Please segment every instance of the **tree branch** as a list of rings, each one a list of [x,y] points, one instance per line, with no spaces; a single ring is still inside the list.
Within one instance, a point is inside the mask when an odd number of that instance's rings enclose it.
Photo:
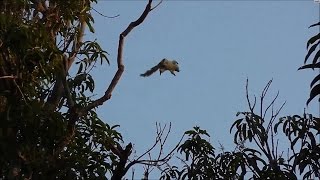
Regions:
[[[79,32],[77,37],[75,39],[74,43],[72,47],[72,52],[68,59],[68,57],[64,57],[62,62],[64,63],[63,65],[65,69],[65,74],[67,74],[67,73],[75,59],[75,58],[79,51],[81,43],[83,39],[85,29],[86,25],[86,23],[84,20],[79,23],[78,27],[77,27]],[[63,79],[66,77],[62,77],[62,80],[61,78],[57,78],[56,82],[53,88],[52,92],[48,98],[46,105],[47,108],[56,108],[62,96],[64,87],[63,86]]]
[[[180,139],[175,147],[163,157],[161,157],[161,153],[156,159],[140,159],[143,157],[141,156],[138,158],[129,163],[128,164],[125,169],[125,173],[126,172],[134,165],[137,164],[141,164],[153,166],[161,166],[166,163],[170,160],[174,152],[179,146],[184,138],[185,134],[180,138]],[[160,153],[163,151],[163,145],[165,144],[160,144]],[[148,153],[151,153],[149,152],[155,147],[152,147],[150,151],[148,150]],[[167,135],[164,137],[167,138]],[[145,152],[144,155],[146,154]],[[158,140],[157,142],[159,142]]]
[[[145,19],[151,10],[151,8],[152,0],[149,0],[147,5],[146,5],[145,9],[139,18],[135,21],[130,23],[126,29],[120,34],[119,39],[118,50],[117,59],[118,69],[114,76],[105,93],[102,97],[94,101],[82,110],[83,115],[84,114],[88,112],[88,111],[101,105],[112,97],[112,93],[114,89],[118,83],[121,77],[125,67],[124,67],[122,55],[123,55],[124,41],[125,37],[136,27],[140,25]]]
[[[12,76],[1,76],[0,79],[16,79],[18,77],[16,76],[10,75]]]

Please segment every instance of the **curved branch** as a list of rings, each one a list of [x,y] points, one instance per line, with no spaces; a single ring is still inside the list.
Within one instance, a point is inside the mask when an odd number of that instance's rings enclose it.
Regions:
[[[95,9],[91,7],[92,11],[93,10],[100,15],[107,18],[115,18],[120,16],[120,14],[112,16],[108,16],[101,13]]]
[[[124,67],[122,55],[123,55],[124,40],[125,38],[132,30],[143,22],[151,10],[151,8],[152,0],[149,0],[147,5],[146,5],[145,9],[139,18],[135,21],[131,22],[125,30],[121,33],[119,37],[118,52],[117,59],[118,69],[113,78],[107,90],[106,90],[104,95],[100,98],[96,100],[91,103],[80,112],[84,114],[86,113],[92,109],[98,107],[111,98],[112,94],[112,93],[114,89],[118,83],[123,73],[125,67]]]
[[[139,156],[136,160],[139,160],[147,154],[151,152],[159,143],[159,141],[161,146],[161,142],[160,142],[164,132],[166,128],[166,124],[164,127],[164,128],[161,129],[161,126],[158,130],[158,125],[156,122],[157,131],[157,135],[155,139],[156,139],[153,145],[145,152]],[[171,129],[171,124],[170,122],[170,126],[167,133],[166,132],[166,136],[167,138],[170,133]],[[160,156],[160,153],[159,154]]]
[[[92,109],[97,107],[101,105],[106,101],[110,99],[113,91],[120,79],[124,70],[123,58],[122,57],[123,53],[124,39],[132,30],[143,22],[151,10],[151,8],[152,0],[149,0],[143,12],[137,20],[130,23],[126,29],[120,34],[119,39],[118,50],[118,54],[117,59],[118,69],[113,78],[107,90],[106,90],[104,95],[100,98],[87,105],[86,107],[82,108],[75,108],[75,106],[70,107],[68,111],[69,112],[68,119],[69,119],[68,126],[69,133],[68,134],[65,138],[63,138],[59,146],[58,145],[59,149],[61,149],[69,144],[74,135],[75,128],[74,126],[77,120],[82,116]],[[70,68],[70,67],[74,60],[76,54],[71,54],[70,57],[66,63],[66,69]],[[73,47],[74,52],[78,52],[77,51],[79,47],[79,44],[75,43]],[[82,40],[81,38],[83,37],[83,33],[80,33],[80,37],[77,39],[80,43],[79,39]],[[84,26],[79,26],[80,30],[82,30]],[[59,83],[61,83],[60,87],[62,86],[62,82]],[[72,101],[71,104],[72,106]]]

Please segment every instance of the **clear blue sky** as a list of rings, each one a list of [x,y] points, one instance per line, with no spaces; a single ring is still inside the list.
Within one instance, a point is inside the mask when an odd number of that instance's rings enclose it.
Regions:
[[[172,122],[173,129],[167,147],[173,147],[183,132],[190,129],[194,126],[199,126],[207,130],[211,136],[210,141],[217,147],[219,141],[230,151],[233,147],[233,136],[229,134],[229,129],[236,117],[237,111],[248,111],[245,96],[245,81],[249,78],[250,93],[259,95],[268,80],[274,79],[269,94],[271,98],[280,90],[280,94],[277,106],[283,101],[287,102],[280,116],[302,114],[309,94],[309,85],[316,72],[306,71],[296,71],[303,63],[306,52],[306,41],[317,32],[318,28],[308,29],[311,24],[318,22],[319,18],[319,6],[311,0],[291,1],[165,1],[156,9],[150,13],[145,22],[131,32],[125,42],[124,57],[125,71],[120,82],[116,88],[111,99],[98,109],[98,113],[103,120],[111,125],[118,124],[126,142],[132,142],[139,155],[154,142],[156,122],[165,123]],[[96,34],[87,34],[89,38],[97,38],[103,48],[109,52],[110,66],[105,65],[95,70],[97,98],[103,94],[116,70],[116,59],[119,33],[123,31],[129,23],[137,18],[145,8],[146,1],[99,1],[95,9],[104,14],[110,16],[120,14],[118,18],[109,19],[94,13]],[[138,75],[157,63],[163,58],[175,59],[179,62],[181,71],[174,77],[169,73],[165,73],[161,76],[157,73],[147,78],[143,78]],[[306,110],[311,113],[318,115],[318,105],[315,99]]]

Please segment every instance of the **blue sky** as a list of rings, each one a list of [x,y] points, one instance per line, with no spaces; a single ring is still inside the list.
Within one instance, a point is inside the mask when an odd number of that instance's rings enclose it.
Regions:
[[[233,147],[233,139],[228,130],[236,117],[237,111],[248,111],[245,96],[245,88],[246,78],[249,79],[250,94],[258,96],[268,80],[273,79],[269,94],[271,99],[279,90],[278,107],[283,101],[287,102],[280,116],[302,114],[309,94],[309,84],[316,73],[309,70],[296,71],[302,65],[306,51],[306,41],[317,32],[318,28],[308,29],[311,24],[318,22],[319,18],[319,5],[311,1],[180,1],[170,1],[165,1],[156,9],[150,13],[145,22],[131,32],[126,39],[124,49],[124,57],[125,71],[110,100],[98,109],[98,113],[103,120],[111,125],[118,124],[126,142],[132,142],[139,155],[153,144],[155,135],[155,123],[172,123],[172,131],[167,147],[173,147],[184,132],[195,126],[199,126],[207,130],[211,136],[210,141],[217,147],[219,141],[230,151]],[[106,65],[96,68],[93,75],[96,79],[96,91],[97,97],[102,95],[109,84],[116,70],[116,59],[119,34],[126,28],[129,23],[137,18],[145,8],[146,1],[100,1],[94,8],[103,14],[110,16],[121,14],[115,19],[106,18],[94,13],[96,34],[87,33],[88,38],[97,38],[102,47],[109,52],[110,66]],[[144,79],[138,75],[158,63],[163,58],[178,60],[181,71],[174,76],[167,72],[160,76],[158,73]],[[314,99],[306,111],[318,115],[318,104]]]

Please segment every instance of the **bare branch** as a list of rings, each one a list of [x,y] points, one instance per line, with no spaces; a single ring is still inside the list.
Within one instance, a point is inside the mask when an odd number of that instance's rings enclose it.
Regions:
[[[255,107],[256,102],[256,98],[255,96],[254,104],[252,107],[249,96],[249,92],[248,87],[249,86],[248,77],[246,80],[246,97],[249,108],[251,112],[253,112]]]
[[[274,116],[275,117],[277,117],[280,112],[286,103],[286,101],[285,101],[276,112]]]
[[[264,99],[272,82],[272,80],[273,79],[269,80],[267,84],[264,88],[261,94],[260,99],[260,115],[262,118],[263,114],[262,111],[263,113],[263,107]]]
[[[263,116],[261,117],[264,119],[266,115],[266,114],[271,106],[273,106],[275,102],[279,95],[279,90],[276,95],[272,101],[267,107],[264,112]]]
[[[129,163],[126,167],[126,171],[127,171],[135,164],[141,164],[153,166],[160,166],[167,163],[171,158],[173,154],[173,153],[179,146],[183,139],[185,135],[185,133],[178,142],[176,146],[165,156],[161,158],[159,155],[156,159],[152,160],[153,159],[145,159],[139,160],[144,156],[138,156],[140,157],[136,159]],[[160,149],[162,149],[160,152],[162,152],[163,149],[163,145],[164,144],[160,145]],[[153,146],[152,150],[154,148]],[[149,150],[148,154],[150,152]],[[145,152],[144,154],[146,154]],[[166,136],[167,138],[167,135]]]
[[[77,37],[76,38],[72,47],[72,53],[68,59],[68,61],[66,65],[66,70],[68,71],[75,59],[75,58],[79,51],[81,46],[82,40],[83,42],[84,33],[86,25],[86,22],[84,20],[80,20],[78,27],[79,32]]]
[[[21,95],[23,100],[24,100],[25,104],[29,106],[28,102],[27,104],[27,100],[24,95],[24,94],[15,80],[14,78],[13,81],[14,83]]]
[[[12,76],[1,76],[0,79],[15,79],[19,77],[16,76],[10,75]]]
[[[85,21],[80,21],[78,27],[78,31],[79,31],[78,35],[75,39],[74,44],[73,42],[72,52],[70,56],[68,57],[65,56],[63,59],[64,67],[66,71],[65,74],[69,70],[71,66],[74,61],[76,56],[79,51],[81,43],[83,39],[86,23]],[[61,98],[63,91],[63,80],[58,78],[53,88],[52,92],[48,98],[47,102],[46,103],[46,108],[56,108]]]
[[[155,143],[144,153],[137,158],[136,160],[139,160],[140,159],[153,150],[156,146],[161,140],[161,138],[165,130],[166,126],[162,129],[158,129],[158,125],[156,123],[157,129],[157,134]],[[167,134],[167,136],[170,132],[171,127],[171,123],[170,122],[170,126],[168,131]]]
[[[92,7],[90,8],[100,15],[107,18],[115,18],[120,16],[120,14],[113,16],[107,16],[101,13]]]
[[[110,99],[112,95],[112,93],[114,89],[118,83],[121,77],[124,70],[123,57],[122,59],[123,54],[124,42],[125,37],[136,27],[142,23],[145,19],[149,13],[151,9],[152,0],[149,0],[147,5],[146,5],[145,9],[139,18],[135,21],[130,23],[126,29],[120,34],[119,39],[118,50],[118,54],[117,59],[118,69],[109,85],[108,89],[106,90],[104,95],[100,98],[96,100],[91,103],[86,107],[82,109],[82,113],[85,113],[92,109],[97,107],[101,105],[106,101]]]

